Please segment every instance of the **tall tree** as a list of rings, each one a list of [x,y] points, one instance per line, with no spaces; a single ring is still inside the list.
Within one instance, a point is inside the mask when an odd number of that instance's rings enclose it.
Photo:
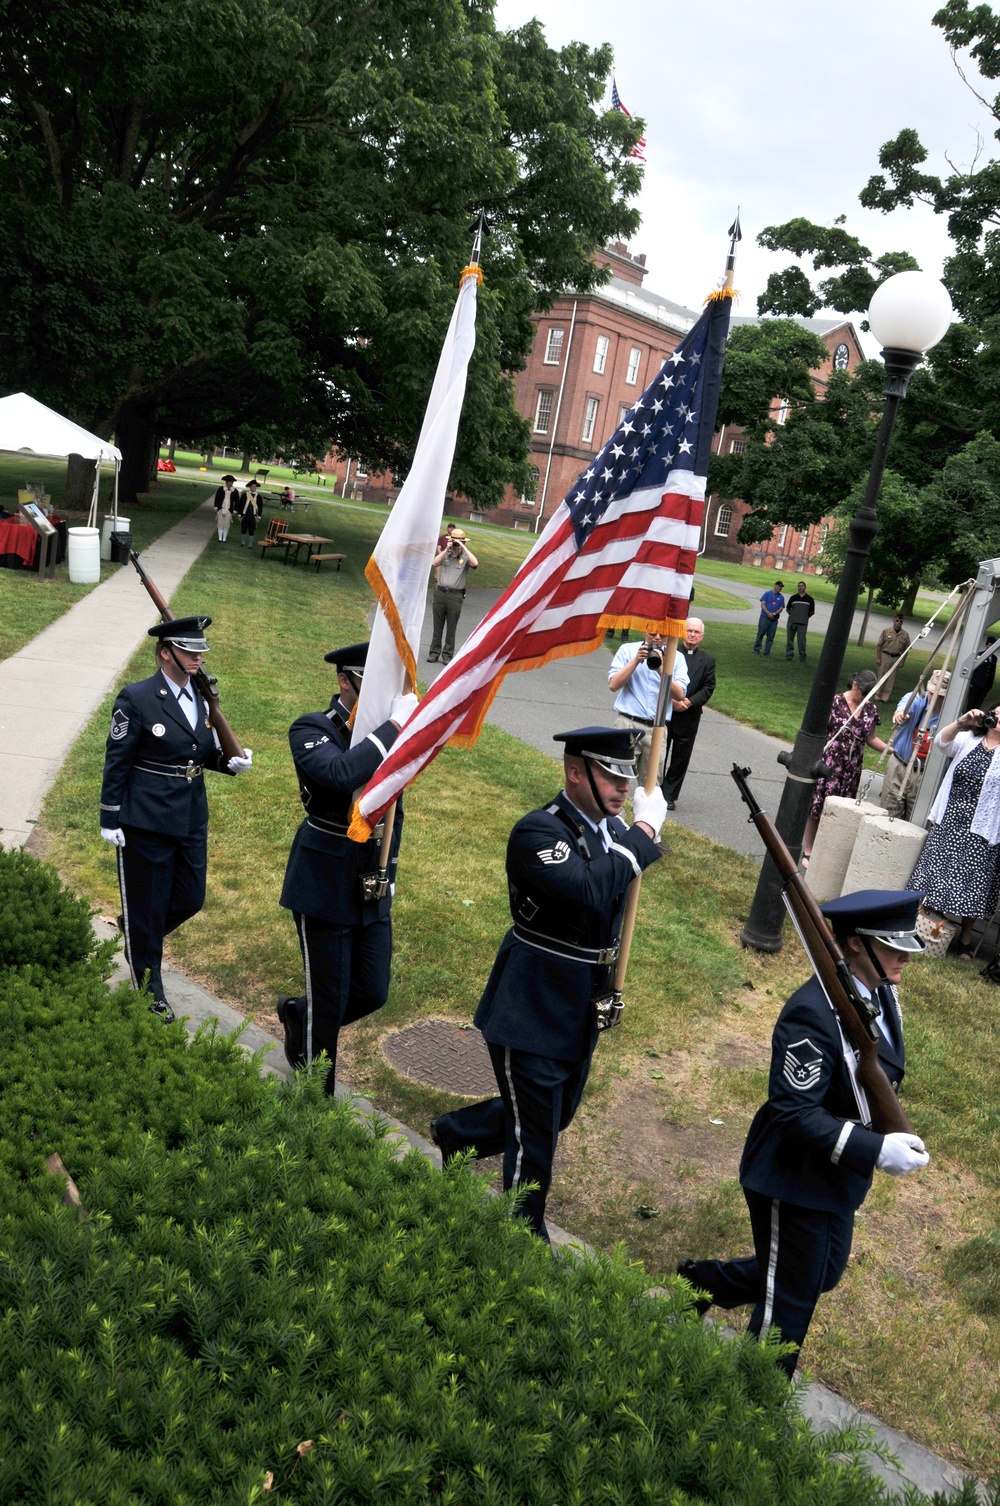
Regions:
[[[337,444],[375,466],[404,464],[413,443],[478,208],[495,222],[486,253],[479,336],[453,482],[486,502],[498,500],[506,483],[527,484],[526,429],[513,410],[511,379],[529,351],[538,290],[590,285],[602,276],[587,259],[597,244],[635,230],[638,169],[628,156],[642,124],[596,108],[612,61],[609,48],[549,48],[538,24],[499,34],[484,0],[48,0],[0,0],[0,63],[5,109],[0,121],[0,366],[7,387],[23,386],[93,429],[115,432],[124,453],[125,495],[145,487],[159,434],[178,433],[197,443],[261,425],[282,432],[286,448],[306,454]]]

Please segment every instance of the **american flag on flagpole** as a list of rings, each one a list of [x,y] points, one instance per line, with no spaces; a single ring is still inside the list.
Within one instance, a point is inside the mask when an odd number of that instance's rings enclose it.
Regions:
[[[631,115],[622,102],[617,89],[616,81],[613,76],[611,102],[612,108],[617,110],[631,120]],[[645,136],[641,136],[629,155],[645,163],[644,150],[647,144]]]
[[[362,841],[390,804],[447,743],[471,746],[506,673],[536,668],[554,657],[591,652],[611,627],[656,625],[665,636],[683,637],[700,539],[707,476],[732,299],[731,284],[710,299],[704,313],[662,367],[599,454],[568,493],[505,592],[432,685],[357,803],[350,835]]]

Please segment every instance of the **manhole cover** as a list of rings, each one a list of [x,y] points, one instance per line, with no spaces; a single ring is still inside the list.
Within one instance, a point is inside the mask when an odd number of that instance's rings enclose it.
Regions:
[[[391,1035],[383,1042],[382,1051],[389,1064],[402,1075],[461,1096],[480,1098],[497,1094],[496,1082],[487,1047],[478,1029],[458,1027],[455,1022],[441,1019],[423,1021]]]

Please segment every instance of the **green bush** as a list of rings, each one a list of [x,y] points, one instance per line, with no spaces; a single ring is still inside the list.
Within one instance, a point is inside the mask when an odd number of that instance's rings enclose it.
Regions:
[[[81,961],[94,951],[96,945],[90,922],[89,908],[62,884],[54,868],[38,861],[22,850],[0,850],[0,968],[36,963],[43,967],[54,968]]]

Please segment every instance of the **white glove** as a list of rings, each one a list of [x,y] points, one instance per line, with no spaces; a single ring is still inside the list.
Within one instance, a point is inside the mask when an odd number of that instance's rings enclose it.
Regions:
[[[126,841],[124,831],[120,828],[110,828],[100,827],[100,834],[101,838],[113,844],[118,848],[124,848]]]
[[[917,1136],[902,1132],[893,1132],[885,1135],[882,1148],[877,1161],[877,1168],[894,1176],[904,1176],[928,1164],[930,1158],[924,1147],[924,1142]]]
[[[419,699],[415,693],[401,694],[395,696],[391,704],[389,719],[399,727],[403,725],[419,704]]]
[[[244,757],[234,756],[229,759],[227,766],[228,771],[232,774],[237,775],[247,771],[252,767],[252,749],[246,748]]]
[[[633,796],[634,822],[648,825],[653,830],[653,839],[658,840],[667,812],[667,804],[660,788],[656,786],[648,795],[642,785],[638,785]]]

